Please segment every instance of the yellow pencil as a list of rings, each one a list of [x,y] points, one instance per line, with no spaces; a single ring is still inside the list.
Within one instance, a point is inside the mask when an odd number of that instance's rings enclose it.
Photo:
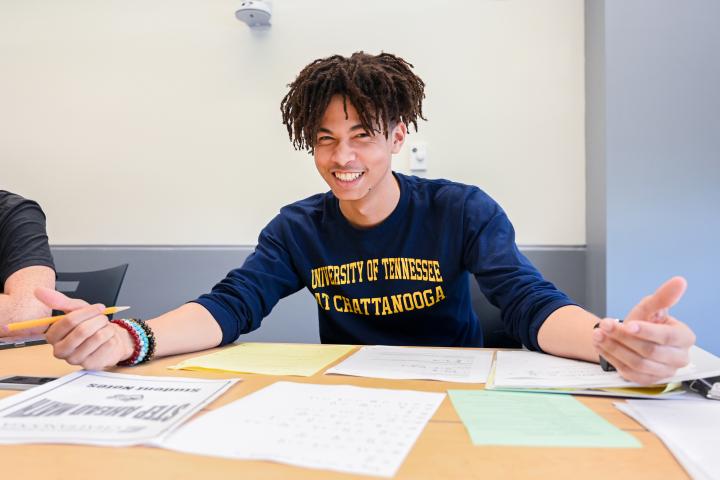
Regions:
[[[12,323],[5,325],[6,331],[15,331],[34,327],[52,324],[66,317],[66,314],[62,315],[37,319]],[[112,307],[107,307],[101,314],[108,315],[124,311],[130,308],[129,306],[114,306]]]

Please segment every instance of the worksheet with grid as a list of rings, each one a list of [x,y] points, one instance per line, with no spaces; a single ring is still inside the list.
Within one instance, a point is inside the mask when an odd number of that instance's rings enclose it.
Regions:
[[[493,351],[482,350],[386,346],[364,346],[351,356],[327,370],[325,374],[333,374],[392,379],[424,379],[464,383],[486,383],[493,358]]]
[[[240,459],[263,459],[307,467],[378,476],[393,477],[425,426],[444,398],[446,394],[414,391],[366,388],[344,385],[321,385],[286,382],[278,382],[270,386],[202,416],[157,445],[162,447],[189,453]]]

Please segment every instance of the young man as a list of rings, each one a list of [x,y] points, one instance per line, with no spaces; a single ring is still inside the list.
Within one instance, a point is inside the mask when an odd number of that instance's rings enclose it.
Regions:
[[[530,349],[597,362],[600,353],[615,365],[625,378],[647,385],[670,375],[688,362],[688,350],[696,338],[686,325],[668,316],[667,310],[684,294],[684,279],[672,278],[653,295],[645,298],[627,315],[625,325],[600,319],[576,305],[541,276],[515,246],[513,228],[502,209],[480,189],[443,180],[427,180],[392,173],[391,156],[401,150],[408,128],[423,117],[424,84],[405,61],[388,53],[374,56],[359,52],[348,58],[336,56],[314,61],[300,72],[280,106],[293,146],[313,153],[317,170],[332,190],[286,206],[260,234],[255,252],[207,295],[147,322],[155,336],[157,356],[201,350],[232,342],[241,334],[256,329],[278,300],[306,286],[317,300],[322,342],[334,343],[459,346],[482,347],[482,332],[470,304],[467,273],[474,274],[487,297],[500,308],[509,332]],[[136,334],[100,315],[101,306],[90,306],[44,289],[36,295],[50,307],[72,312],[67,318],[51,326],[47,335],[57,357],[91,369],[110,367],[124,360],[142,358]]]
[[[50,315],[50,309],[34,297],[34,290],[39,287],[55,288],[55,276],[53,260],[49,247],[45,226],[45,216],[37,202],[0,189],[0,325]],[[24,335],[41,333],[45,328],[20,332]],[[6,335],[0,329],[0,338]],[[0,341],[10,341],[7,336]]]

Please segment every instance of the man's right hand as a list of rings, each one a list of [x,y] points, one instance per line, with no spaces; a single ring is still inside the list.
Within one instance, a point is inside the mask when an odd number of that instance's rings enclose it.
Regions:
[[[128,359],[133,353],[134,343],[129,333],[121,327],[110,322],[102,313],[106,306],[100,304],[90,305],[83,300],[70,298],[59,292],[46,288],[39,288],[35,290],[36,298],[52,309],[66,312],[67,316],[50,326],[46,333],[47,342],[53,345],[53,352],[56,357],[64,360],[73,365],[80,365],[87,370],[99,370],[115,366],[118,362]]]

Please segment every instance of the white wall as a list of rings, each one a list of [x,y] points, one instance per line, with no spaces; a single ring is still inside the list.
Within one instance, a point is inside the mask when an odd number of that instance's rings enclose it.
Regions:
[[[0,186],[39,200],[48,214],[51,242],[62,244],[254,244],[259,231],[282,205],[326,189],[307,154],[292,151],[280,118],[279,103],[300,67],[318,57],[361,50],[395,52],[410,61],[427,84],[426,114],[429,119],[411,139],[426,141],[429,153],[429,177],[444,177],[481,186],[503,204],[516,226],[520,244],[572,245],[585,244],[584,127],[584,43],[582,0],[472,0],[451,2],[448,10],[437,9],[442,2],[407,0],[350,2],[327,0],[274,0],[273,27],[257,34],[233,17],[240,0],[0,0]],[[397,171],[408,170],[405,151],[394,160]]]

